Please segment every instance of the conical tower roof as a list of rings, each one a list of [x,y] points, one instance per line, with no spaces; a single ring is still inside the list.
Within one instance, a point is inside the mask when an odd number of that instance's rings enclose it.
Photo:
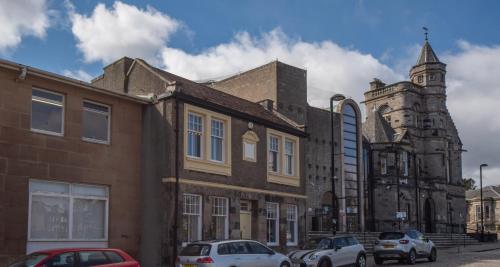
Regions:
[[[428,41],[426,40],[421,50],[420,55],[416,64],[417,65],[419,65],[429,63],[436,63],[440,62],[438,58],[434,52]]]

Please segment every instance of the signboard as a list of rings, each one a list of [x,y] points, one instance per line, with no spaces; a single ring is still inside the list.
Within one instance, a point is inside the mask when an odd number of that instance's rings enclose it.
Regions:
[[[400,220],[406,219],[407,215],[406,212],[396,212],[396,218],[398,219],[402,219]]]

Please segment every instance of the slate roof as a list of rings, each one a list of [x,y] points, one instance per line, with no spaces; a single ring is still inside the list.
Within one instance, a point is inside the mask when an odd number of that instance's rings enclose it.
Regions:
[[[371,119],[367,119],[363,126],[363,132],[366,138],[372,143],[386,143],[394,141],[394,137],[395,131],[383,117],[380,113],[375,111],[368,115],[375,117]]]
[[[434,52],[428,41],[425,41],[424,45],[421,50],[420,55],[419,57],[416,65],[419,65],[427,63],[436,63],[440,62],[438,58]]]
[[[488,186],[483,188],[483,199],[491,198],[495,199],[500,200],[500,185],[496,185],[498,186]],[[466,198],[467,200],[476,199],[480,199],[480,189],[475,189],[477,190],[470,190],[466,191]]]
[[[180,92],[185,95],[229,109],[236,113],[244,113],[250,115],[250,116],[259,118],[282,128],[287,128],[294,131],[299,131],[305,134],[303,130],[274,114],[273,112],[266,109],[258,103],[252,102],[220,91],[165,71],[150,65],[145,61],[141,59],[135,59],[141,64],[166,80],[170,82],[175,82],[179,83],[181,88]]]

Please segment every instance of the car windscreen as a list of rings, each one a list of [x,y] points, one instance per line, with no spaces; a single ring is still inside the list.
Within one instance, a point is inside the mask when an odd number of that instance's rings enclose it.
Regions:
[[[21,258],[7,266],[10,267],[32,267],[38,264],[39,263],[48,256],[48,254],[40,253],[35,253],[28,255]]]
[[[379,240],[398,240],[404,237],[405,234],[404,233],[396,232],[384,232],[379,235]]]
[[[182,250],[180,254],[180,256],[208,256],[210,252],[211,246],[212,245],[206,244],[190,244],[185,247]]]
[[[316,238],[308,241],[308,242],[301,248],[310,250],[315,249],[328,249],[331,245],[331,239],[327,238]]]

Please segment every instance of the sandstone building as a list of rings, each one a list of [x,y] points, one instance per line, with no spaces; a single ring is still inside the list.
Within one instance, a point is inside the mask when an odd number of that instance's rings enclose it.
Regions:
[[[496,233],[500,232],[500,186],[488,186],[483,188],[483,211],[484,229],[485,233]],[[467,211],[467,232],[481,232],[481,206],[480,189],[475,190],[470,190],[466,191]]]
[[[363,166],[361,113],[357,104],[350,98],[337,103],[333,114],[334,118],[335,178],[335,191],[332,197],[331,152],[331,133],[330,110],[311,106],[307,102],[307,74],[305,70],[277,61],[275,61],[256,68],[219,81],[210,81],[206,83],[212,87],[224,92],[247,99],[254,102],[265,101],[272,103],[272,110],[281,117],[285,117],[305,130],[307,137],[305,145],[305,160],[303,166],[306,178],[305,185],[307,192],[307,224],[306,228],[310,231],[332,231],[332,214],[336,221],[336,230],[341,231],[362,231],[364,227],[364,211],[365,207],[364,190],[365,179]]]
[[[154,67],[140,59],[123,58],[104,68],[104,74],[94,80],[92,84],[109,90],[153,99],[153,104],[143,107],[142,156],[142,227],[140,247],[140,263],[145,266],[172,266],[175,260],[176,251],[188,242],[199,240],[228,239],[255,239],[280,251],[287,251],[305,243],[305,172],[304,168],[305,132],[297,124],[283,116],[274,112],[270,101],[252,102],[177,76]]]
[[[141,147],[142,107],[147,101],[131,96],[101,89],[79,81],[16,63],[0,60],[0,266],[6,266],[11,259],[37,250],[59,247],[118,247],[135,256],[139,254],[141,204],[140,153]]]
[[[410,81],[403,81],[388,85],[377,79],[370,83],[370,89],[364,94],[365,98],[364,102],[367,115],[363,130],[369,148],[368,189],[368,202],[367,225],[370,230],[382,231],[406,227],[412,227],[427,232],[438,232],[463,231],[465,219],[465,191],[462,182],[462,144],[455,126],[446,105],[446,65],[439,60],[426,39],[416,64],[410,71]]]

